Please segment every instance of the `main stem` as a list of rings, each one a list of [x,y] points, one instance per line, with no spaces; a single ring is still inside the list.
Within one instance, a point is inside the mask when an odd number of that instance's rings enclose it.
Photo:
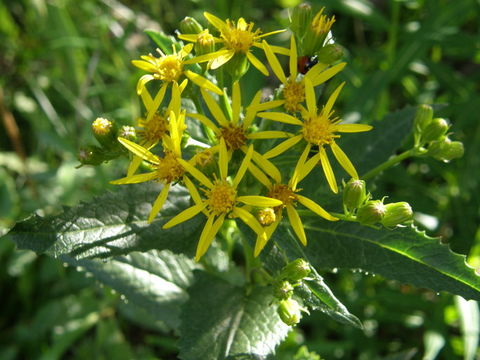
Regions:
[[[373,169],[369,171],[361,177],[361,179],[366,180],[367,180],[377,175],[381,172],[400,162],[405,159],[415,155],[418,154],[418,149],[414,148],[411,149],[406,151],[402,153],[391,158]]]

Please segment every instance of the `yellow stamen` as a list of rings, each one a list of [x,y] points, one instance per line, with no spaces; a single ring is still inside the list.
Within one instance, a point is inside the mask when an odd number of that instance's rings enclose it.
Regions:
[[[145,118],[139,118],[137,121],[138,126],[144,129],[138,130],[139,137],[147,143],[155,143],[160,141],[167,132],[167,127],[168,125],[166,119],[159,114],[155,113],[148,122]]]
[[[285,85],[283,89],[283,96],[285,100],[285,104],[284,105],[285,109],[289,112],[295,112],[300,110],[299,106],[305,99],[305,87],[303,82],[298,82],[290,78]]]
[[[335,135],[335,122],[338,122],[338,119],[330,120],[326,114],[322,112],[317,116],[312,117],[305,119],[303,126],[302,132],[304,139],[314,145],[323,146],[321,145],[331,144],[334,140],[336,138],[340,137],[340,135]]]
[[[330,30],[335,21],[335,15],[328,19],[327,15],[323,15],[323,12],[324,8],[322,8],[315,16],[312,21],[311,26],[312,30],[318,35],[322,35],[327,34]]]
[[[227,126],[220,129],[220,137],[224,139],[226,144],[229,151],[233,151],[238,149],[245,145],[247,139],[245,130],[243,126],[236,126],[231,124]]]
[[[217,216],[230,213],[233,209],[235,205],[236,199],[236,190],[234,187],[224,180],[216,180],[212,188],[205,191],[207,198],[208,210],[213,214]]]
[[[112,122],[107,119],[99,117],[92,123],[92,129],[95,134],[100,135],[104,135],[108,134],[111,130],[113,125]]]
[[[228,49],[232,49],[238,52],[247,53],[253,45],[255,40],[261,33],[260,29],[255,29],[257,30],[253,31],[254,22],[246,23],[244,19],[240,18],[235,26],[235,21],[227,19],[226,22],[226,27],[221,28],[221,36],[224,40],[225,47]]]
[[[297,199],[295,192],[297,191],[292,190],[288,185],[282,184],[275,184],[270,190],[267,196],[282,201],[283,204],[274,208],[277,211],[286,206],[291,205],[295,203]]]
[[[277,217],[273,208],[265,208],[258,211],[257,218],[258,220],[262,226],[268,226],[274,223],[275,222]]]
[[[167,151],[162,159],[161,157],[159,163],[156,167],[157,174],[159,179],[168,184],[172,182],[177,181],[184,176],[185,171],[182,165],[178,162],[177,157],[173,152]]]

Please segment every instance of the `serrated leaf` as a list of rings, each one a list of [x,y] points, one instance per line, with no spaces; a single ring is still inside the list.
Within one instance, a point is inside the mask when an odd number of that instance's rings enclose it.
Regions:
[[[120,185],[118,191],[105,194],[88,203],[83,203],[71,208],[66,208],[62,214],[55,216],[42,217],[35,215],[16,225],[8,235],[17,245],[21,249],[27,249],[57,257],[67,255],[75,259],[100,257],[104,258],[128,254],[133,251],[147,251],[153,249],[162,250],[167,249],[177,253],[184,253],[189,256],[193,256],[197,240],[197,234],[202,222],[200,215],[168,230],[163,230],[162,225],[172,217],[188,206],[190,197],[184,188],[177,186],[171,189],[169,199],[156,219],[149,225],[146,220],[151,209],[152,204],[162,188],[157,184],[145,184]]]
[[[169,327],[176,329],[179,323],[180,307],[188,298],[186,290],[190,285],[193,279],[193,269],[198,268],[196,263],[182,255],[176,255],[168,251],[158,251],[153,250],[143,253],[134,252],[126,256],[116,257],[107,261],[92,259],[75,260],[66,256],[62,256],[62,260],[87,272],[92,274],[97,280],[124,295],[126,299],[147,312],[152,320],[165,322]]]
[[[393,230],[377,229],[361,226],[356,223],[318,221],[314,223],[305,223],[307,237],[309,242],[306,248],[301,247],[290,231],[282,231],[278,228],[272,239],[285,250],[290,259],[304,258],[317,269],[330,269],[341,268],[358,269],[370,273],[378,274],[390,279],[424,288],[428,288],[437,292],[444,291],[459,295],[467,299],[480,299],[480,278],[465,261],[465,256],[452,252],[448,246],[440,243],[438,238],[432,238],[417,230],[414,226],[399,228]]]
[[[190,297],[183,309],[180,330],[181,336],[179,357],[184,360],[207,360],[247,358],[262,358],[274,352],[275,347],[287,334],[289,327],[282,322],[277,313],[271,292],[268,288],[254,287],[247,295],[244,288],[236,287],[224,281],[204,273],[195,273],[196,282],[188,291]]]

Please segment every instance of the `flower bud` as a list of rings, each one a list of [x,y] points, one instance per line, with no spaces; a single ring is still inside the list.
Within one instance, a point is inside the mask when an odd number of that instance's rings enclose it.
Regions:
[[[133,142],[136,142],[137,140],[136,131],[134,127],[125,125],[118,130],[117,134],[117,138],[119,137],[124,138]]]
[[[273,293],[275,297],[281,300],[284,300],[290,298],[293,294],[294,287],[287,281],[285,280],[274,284],[274,286]]]
[[[359,207],[363,204],[367,196],[366,193],[366,186],[365,181],[351,178],[345,186],[343,192],[343,203],[345,207],[346,207],[348,211],[352,211]]]
[[[233,58],[224,65],[226,69],[231,76],[234,81],[235,81],[239,80],[248,70],[250,64],[245,54],[241,53],[237,53],[232,57]]]
[[[180,22],[179,27],[182,34],[198,34],[202,32],[203,28],[199,22],[195,19],[187,16]]]
[[[458,158],[462,157],[464,153],[464,147],[462,142],[456,141],[452,141],[447,137],[445,136],[440,139],[431,143],[428,149],[427,155],[431,156],[436,159],[442,161],[449,161]]]
[[[382,201],[378,200],[371,200],[364,205],[359,208],[357,212],[357,220],[363,225],[372,225],[381,221],[384,216],[386,211],[385,206]]]
[[[101,145],[108,149],[110,149],[116,146],[116,130],[113,122],[107,119],[99,117],[99,118],[92,122],[92,131],[95,137]]]
[[[262,226],[268,226],[275,222],[276,220],[276,215],[274,209],[270,208],[263,208],[258,211],[256,217],[259,222]]]
[[[215,49],[215,41],[213,35],[210,34],[208,28],[200,33],[195,44],[195,52],[197,56],[198,56],[210,53],[214,51]]]
[[[299,258],[287,264],[283,269],[280,276],[283,278],[288,280],[294,283],[298,281],[303,279],[309,275],[311,271],[310,264],[303,259]]]
[[[327,64],[331,64],[343,58],[344,54],[344,52],[343,47],[337,44],[327,44],[321,48],[317,53],[317,58],[319,63]]]
[[[381,221],[382,225],[388,228],[392,228],[405,222],[413,220],[413,214],[411,206],[406,202],[399,202],[395,203],[385,204],[385,215]]]
[[[83,165],[99,165],[105,160],[100,147],[92,145],[89,145],[84,147],[80,148],[79,153],[78,151],[77,157],[78,161],[82,164],[79,167]]]
[[[322,48],[325,44],[325,40],[332,26],[335,21],[335,17],[333,16],[329,18],[323,14],[324,8],[322,8],[313,18],[308,27],[306,31],[305,36],[303,43],[303,50],[305,55],[313,55]]]
[[[295,299],[290,298],[281,301],[277,310],[277,312],[284,323],[290,326],[296,325],[300,322],[301,316],[301,309],[300,305]]]
[[[414,133],[416,138],[418,138],[430,123],[432,121],[433,115],[433,110],[431,106],[424,104],[417,106],[417,109],[414,120]]]
[[[312,14],[312,8],[310,4],[306,3],[301,3],[293,9],[291,16],[291,20],[290,29],[296,36],[299,39],[303,38],[306,31],[307,27],[311,22]]]
[[[447,133],[449,126],[446,120],[442,118],[434,118],[428,126],[426,127],[421,136],[422,142],[426,143],[429,142],[434,141],[439,139]]]

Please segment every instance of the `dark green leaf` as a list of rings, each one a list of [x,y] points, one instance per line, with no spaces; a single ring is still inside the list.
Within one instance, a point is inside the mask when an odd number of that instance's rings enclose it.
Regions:
[[[163,250],[168,249],[176,253],[185,253],[192,257],[198,238],[198,232],[202,222],[200,215],[168,230],[163,230],[161,225],[189,205],[189,196],[186,190],[178,185],[172,188],[169,197],[170,201],[165,204],[163,210],[150,225],[146,221],[152,205],[161,189],[157,184],[146,184],[124,185],[120,186],[118,191],[105,194],[88,203],[84,203],[72,208],[68,208],[60,215],[43,218],[37,215],[32,216],[26,220],[17,224],[8,234],[20,249],[29,249],[39,253],[46,253],[54,257],[65,255],[76,259],[100,257],[105,258],[127,254],[133,251],[147,251],[151,249]]]
[[[196,283],[188,290],[190,297],[183,309],[180,330],[181,335],[180,346],[180,358],[184,360],[206,360],[247,358],[262,358],[274,352],[275,347],[287,334],[289,327],[282,322],[276,312],[276,305],[269,289],[257,287],[246,293],[244,288],[234,286],[224,281],[206,274],[197,272],[196,277]]]
[[[168,55],[173,53],[173,49],[172,46],[176,43],[174,38],[172,36],[168,36],[163,33],[153,30],[146,30],[144,31],[151,39],[160,49],[163,53]]]

